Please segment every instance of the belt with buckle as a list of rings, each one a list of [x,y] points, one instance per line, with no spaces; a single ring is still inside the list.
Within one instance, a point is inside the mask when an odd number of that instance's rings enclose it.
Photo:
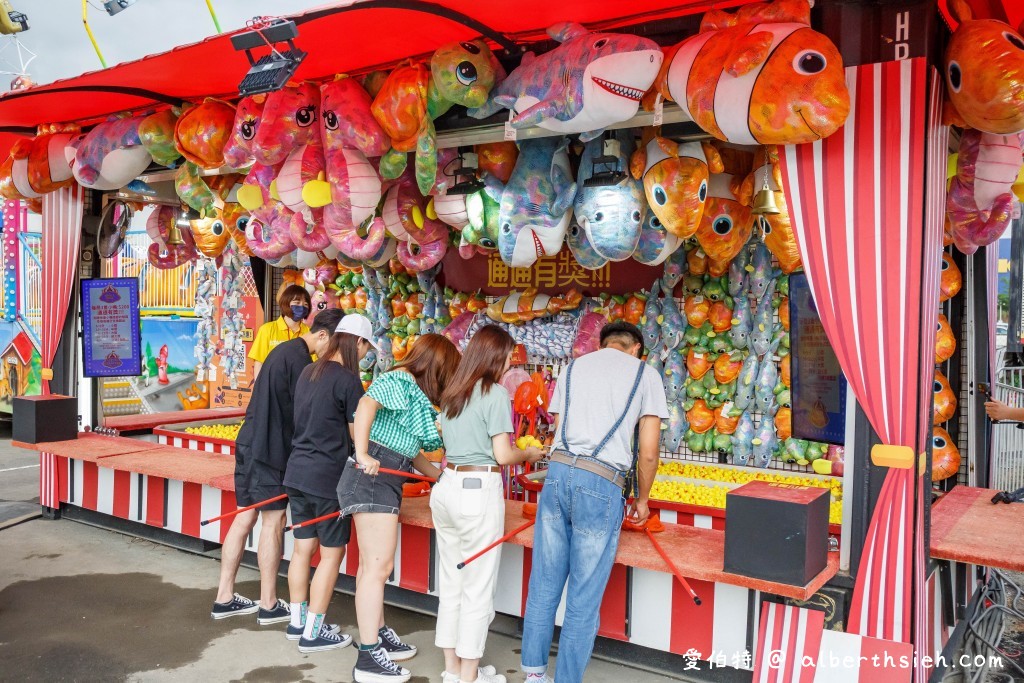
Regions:
[[[446,469],[458,472],[481,472],[500,473],[503,469],[499,466],[464,465],[455,465],[451,463],[446,463]]]
[[[593,473],[620,487],[624,486],[627,474],[615,469],[590,456],[574,455],[566,451],[556,450],[551,453],[549,460]]]

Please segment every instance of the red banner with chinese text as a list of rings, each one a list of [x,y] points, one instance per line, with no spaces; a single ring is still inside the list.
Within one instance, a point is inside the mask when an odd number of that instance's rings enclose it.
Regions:
[[[444,258],[440,279],[444,285],[458,291],[473,292],[479,290],[486,295],[501,296],[511,291],[535,287],[542,293],[560,294],[574,288],[586,296],[596,296],[602,293],[623,294],[651,288],[652,283],[663,273],[663,266],[647,266],[631,259],[620,262],[609,263],[597,270],[586,270],[579,265],[568,248],[564,247],[557,255],[540,259],[530,268],[511,268],[504,263],[496,251],[465,260],[452,250]]]

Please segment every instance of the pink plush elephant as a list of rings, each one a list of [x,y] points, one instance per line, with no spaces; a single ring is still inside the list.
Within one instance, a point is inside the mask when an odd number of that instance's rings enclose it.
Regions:
[[[253,145],[259,127],[267,97],[264,93],[245,97],[240,100],[236,108],[236,112],[231,136],[224,150],[224,160],[227,165],[236,169],[241,169],[249,166],[254,162]]]
[[[178,218],[176,210],[172,206],[161,205],[154,210],[147,219],[146,231],[152,241],[148,250],[148,260],[154,266],[161,269],[173,269],[193,260],[198,256],[193,238],[189,230],[180,230],[183,244],[171,245],[167,243],[171,227]]]
[[[276,165],[282,163],[293,150],[312,141],[316,133],[320,107],[320,90],[315,84],[307,82],[288,84],[283,88],[268,95],[262,111],[251,147],[256,162],[265,165]]]

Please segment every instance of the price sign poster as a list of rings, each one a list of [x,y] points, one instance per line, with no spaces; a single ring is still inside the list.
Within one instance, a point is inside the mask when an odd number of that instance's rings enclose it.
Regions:
[[[842,445],[845,440],[845,424],[847,384],[836,356],[823,328],[805,274],[790,275],[791,362],[792,390],[792,424],[794,437],[821,442]]]
[[[84,374],[89,377],[136,376],[141,374],[141,342],[138,280],[134,278],[116,278],[112,279],[91,279],[82,281],[83,342]]]

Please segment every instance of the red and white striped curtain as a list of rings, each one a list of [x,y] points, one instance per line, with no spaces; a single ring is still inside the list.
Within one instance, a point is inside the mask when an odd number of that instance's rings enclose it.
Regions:
[[[829,138],[810,144],[785,147],[781,159],[787,200],[809,283],[827,334],[856,398],[884,444],[908,447],[922,454],[930,435],[935,332],[937,323],[947,131],[938,121],[940,83],[922,58],[847,68],[845,72],[853,106],[845,126]],[[871,521],[853,595],[848,631],[872,637],[911,643],[911,606],[924,601],[914,600],[914,586],[924,586],[923,498],[925,483],[915,468],[889,470]]]
[[[42,260],[42,308],[41,335],[42,393],[48,396],[52,364],[64,325],[79,257],[84,201],[84,189],[76,183],[71,186],[43,195]]]

